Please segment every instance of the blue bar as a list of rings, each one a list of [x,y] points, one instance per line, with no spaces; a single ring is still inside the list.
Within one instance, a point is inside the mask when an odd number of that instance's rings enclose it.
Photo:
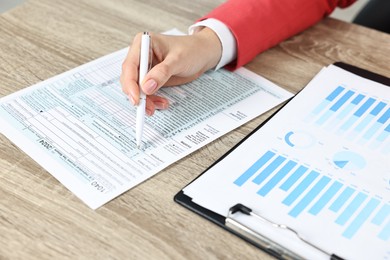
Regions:
[[[366,95],[360,94],[359,95],[355,97],[351,103],[355,105],[359,104],[361,100],[363,100],[365,96]]]
[[[356,105],[360,103],[360,102],[365,96],[361,94],[358,95],[358,96],[354,98],[352,102],[349,104],[340,112],[338,114],[336,117],[338,119],[342,119],[348,115],[356,106]]]
[[[323,176],[312,188],[297,204],[288,214],[293,217],[297,217],[314,199],[323,189],[330,181],[331,180],[328,176]]]
[[[390,123],[385,129],[384,131],[389,132],[390,132]]]
[[[293,161],[288,161],[286,165],[285,165],[262,187],[262,188],[256,193],[262,196],[266,196],[282,179],[286,176],[297,163]]]
[[[354,189],[350,187],[346,187],[342,193],[339,196],[333,203],[329,208],[331,211],[336,212],[338,211],[351,196],[354,192],[355,191]]]
[[[382,109],[386,106],[386,103],[382,102],[379,102],[376,106],[370,113],[371,114],[375,116],[379,114]]]
[[[335,223],[339,224],[340,225],[344,225],[350,218],[359,207],[364,201],[366,199],[367,195],[368,194],[366,194],[359,192],[349,205],[347,206],[341,214],[336,220]]]
[[[331,94],[330,93],[326,99],[330,101],[332,101],[346,88],[339,86],[334,90],[333,91]]]
[[[369,123],[371,123],[372,119],[373,121],[376,115],[377,116],[382,109],[386,106],[386,103],[385,103],[381,101],[372,109],[369,115],[367,115],[367,117],[363,119],[363,121],[359,123],[359,124],[355,129],[355,131],[359,132],[363,131],[364,127],[365,129]]]
[[[390,220],[386,225],[384,229],[382,230],[378,236],[381,239],[385,241],[387,241],[390,237]]]
[[[319,173],[315,171],[311,171],[302,181],[282,202],[284,204],[288,206],[292,204],[298,197],[298,196],[302,194],[312,182],[316,179],[319,174]]]
[[[390,116],[390,107],[378,120],[378,122],[382,124],[386,123],[387,119],[388,120]]]
[[[380,201],[374,198],[372,198],[362,210],[350,224],[346,230],[342,234],[345,238],[350,239],[352,238],[364,223],[369,217],[378,205],[379,205]]]
[[[366,112],[369,108],[376,100],[373,98],[369,98],[354,114],[355,116],[360,117]]]
[[[331,186],[322,196],[311,208],[309,211],[309,213],[313,215],[317,215],[333,197],[341,188],[343,186],[342,183],[335,181]]]
[[[359,132],[361,132],[375,117],[371,114],[367,115],[355,128],[354,131]]]
[[[380,128],[383,125],[377,122],[376,122],[364,133],[363,138],[367,140],[371,138]]]
[[[351,96],[356,92],[349,90],[348,89],[347,93],[344,94],[330,109],[332,111],[337,111]]]
[[[259,159],[249,168],[237,179],[234,182],[235,185],[241,186],[250,178],[255,174],[258,169],[259,169],[272,158],[275,154],[274,152],[268,151]]]
[[[284,162],[286,158],[280,155],[263,170],[257,175],[253,181],[253,183],[259,184],[264,181],[267,177],[271,175],[272,172]]]
[[[376,225],[381,225],[383,223],[390,213],[390,205],[388,204],[386,204],[382,206],[382,207],[375,216],[372,220],[371,222]]]
[[[299,166],[299,167],[283,184],[279,187],[284,191],[286,191],[292,187],[296,182],[308,169],[307,167],[303,166]]]

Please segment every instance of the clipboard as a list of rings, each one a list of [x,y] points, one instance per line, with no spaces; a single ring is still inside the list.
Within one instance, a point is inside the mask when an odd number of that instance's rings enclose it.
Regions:
[[[276,223],[262,216],[245,205],[240,203],[231,206],[229,212],[225,215],[218,214],[193,202],[192,198],[185,194],[183,189],[174,196],[174,201],[192,211],[198,214],[217,225],[223,228],[251,244],[279,259],[304,259],[300,254],[287,249],[264,236],[260,233],[235,220],[234,217],[237,214],[243,214],[260,220],[266,222],[275,227],[287,230],[295,235],[300,240],[310,246],[328,255],[329,259],[338,260],[345,259],[341,257],[325,250],[313,243],[304,239],[298,232],[282,223]],[[347,71],[367,79],[390,86],[390,78],[341,62],[337,62],[332,64]],[[201,174],[185,187],[187,187],[197,180],[199,177],[207,172],[240,146],[251,136],[268,123],[268,121],[282,110],[294,97],[287,101],[282,107],[256,128],[254,130],[209,167]]]

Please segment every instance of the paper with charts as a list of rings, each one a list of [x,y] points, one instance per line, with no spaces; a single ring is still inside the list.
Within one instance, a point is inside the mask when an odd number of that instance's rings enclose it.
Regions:
[[[229,208],[237,203],[242,203],[261,215],[278,223],[287,225],[298,231],[303,237],[330,253],[334,253],[346,259],[390,259],[390,91],[390,87],[359,77],[332,65],[323,71],[273,118],[224,159],[184,189],[184,193],[192,198],[194,202],[226,217]],[[290,234],[242,214],[240,219],[256,230],[261,230],[266,236],[308,259],[330,259],[325,255],[305,246]]]
[[[170,109],[162,111],[157,111],[154,116],[146,118],[142,151],[137,149],[135,143],[135,121],[136,111],[122,91],[119,81],[122,63],[127,53],[126,48],[13,94],[2,98],[0,102],[0,131],[49,172],[89,206],[94,209],[100,206],[160,171],[169,165],[237,127],[265,112],[289,98],[292,94],[261,77],[245,69],[240,69],[233,73],[226,70],[210,71],[194,82],[178,87],[164,88],[158,93],[170,99]]]

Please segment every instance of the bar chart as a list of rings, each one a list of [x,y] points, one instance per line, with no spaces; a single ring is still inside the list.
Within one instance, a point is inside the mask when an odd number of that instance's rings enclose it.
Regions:
[[[268,120],[257,128],[234,148],[184,190],[195,202],[223,216],[230,211],[232,206],[241,203],[253,210],[260,218],[244,214],[237,216],[237,220],[265,237],[302,254],[303,259],[329,259],[329,256],[321,255],[296,240],[279,227],[296,231],[300,236],[317,247],[346,259],[390,259],[390,109],[390,88],[378,82],[374,82],[348,72],[335,66],[328,66],[292,99]]]
[[[343,136],[348,140],[352,141],[360,145],[366,145],[371,149],[380,151],[385,154],[390,153],[390,108],[388,100],[381,100],[377,97],[373,97],[342,86],[338,86],[325,97],[310,113],[304,121],[311,123],[328,131],[333,132],[339,136]]]
[[[237,187],[244,187],[247,185],[257,185],[257,195],[262,197],[271,196],[272,192],[285,192],[284,198],[280,202],[283,206],[288,207],[288,215],[294,218],[298,218],[302,214],[310,214],[313,218],[325,211],[332,211],[336,217],[332,222],[336,225],[343,227],[343,231],[342,236],[347,239],[352,239],[364,225],[371,225],[376,230],[378,239],[388,241],[390,237],[390,204],[382,198],[346,184],[317,170],[313,167],[290,159],[286,156],[278,154],[276,151],[268,150],[233,182]],[[355,164],[348,164],[352,159],[351,159],[340,167],[356,167]]]

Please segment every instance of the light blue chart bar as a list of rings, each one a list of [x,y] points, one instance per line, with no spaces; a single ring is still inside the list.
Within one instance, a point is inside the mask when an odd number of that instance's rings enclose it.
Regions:
[[[370,98],[364,102],[362,106],[343,124],[340,128],[341,131],[345,131],[347,130],[361,117],[369,108],[376,100],[374,98]]]
[[[304,193],[307,188],[319,175],[319,173],[315,171],[311,171],[301,182],[282,202],[284,204],[288,206],[292,204],[300,195]]]
[[[338,211],[352,195],[355,191],[354,189],[350,187],[346,187],[342,193],[339,196],[333,203],[329,208],[330,210],[334,212],[338,212]]]
[[[372,122],[375,117],[371,114],[367,115],[354,129],[355,134],[356,133],[360,133],[362,131]]]
[[[384,130],[377,138],[376,140],[381,143],[385,141],[390,134],[390,123]]]
[[[283,184],[279,187],[284,191],[288,191],[298,180],[308,169],[307,167],[303,166],[299,166],[299,167]]]
[[[297,163],[293,161],[288,161],[269,181],[256,193],[262,196],[266,196],[285,176],[297,165]]]
[[[297,217],[315,198],[324,188],[330,181],[331,180],[328,176],[323,176],[312,188],[297,204],[288,214],[293,217]]]
[[[355,92],[350,90],[348,90],[344,95],[331,106],[329,110],[324,113],[316,122],[316,124],[321,125],[327,121],[341,106],[345,104],[348,100]]]
[[[390,213],[390,205],[388,204],[386,204],[382,206],[382,207],[374,217],[371,222],[376,225],[381,225],[389,215]]]
[[[348,205],[336,220],[335,223],[336,223],[340,225],[344,225],[356,211],[364,201],[367,198],[367,194],[359,192],[349,205]]]
[[[332,93],[327,96],[325,100],[320,103],[313,111],[312,113],[314,114],[318,114],[323,110],[344,90],[344,87],[338,86]]]
[[[328,131],[331,130],[332,130],[338,125],[342,122],[342,120],[354,110],[356,106],[357,105],[364,99],[365,95],[359,94],[353,99],[351,103],[350,103],[342,109],[332,121],[328,123],[327,127],[324,129]]]
[[[369,140],[383,125],[384,124],[386,123],[390,116],[390,108],[388,108],[388,109],[373,125],[364,133],[363,137],[365,140]]]
[[[386,105],[387,104],[383,102],[379,102],[364,119],[355,127],[354,131],[358,133],[359,133],[365,129],[374,119]]]
[[[275,153],[270,151],[268,151],[259,159],[249,168],[237,179],[234,182],[235,185],[241,186],[250,178],[265,164],[275,155]]]
[[[342,119],[346,117],[356,106],[357,105],[359,104],[361,100],[363,100],[365,96],[361,94],[360,94],[354,98],[350,104],[349,104],[338,114],[336,118],[338,119]]]
[[[363,139],[368,140],[373,137],[376,132],[382,127],[382,124],[377,122],[376,122],[364,133],[363,138]]]
[[[265,179],[271,175],[286,159],[285,157],[278,155],[274,161],[273,161],[264,169],[253,179],[253,183],[258,184],[262,183]]]
[[[389,240],[390,236],[390,220],[389,220],[383,230],[379,233],[378,237],[383,240],[385,241]]]
[[[313,215],[317,215],[326,205],[341,188],[343,186],[342,183],[335,181],[329,188],[321,197],[311,208],[309,211],[309,213]]]
[[[380,202],[378,199],[372,198],[362,210],[350,224],[342,234],[345,238],[350,239],[352,238],[364,223],[369,217],[379,204]]]

